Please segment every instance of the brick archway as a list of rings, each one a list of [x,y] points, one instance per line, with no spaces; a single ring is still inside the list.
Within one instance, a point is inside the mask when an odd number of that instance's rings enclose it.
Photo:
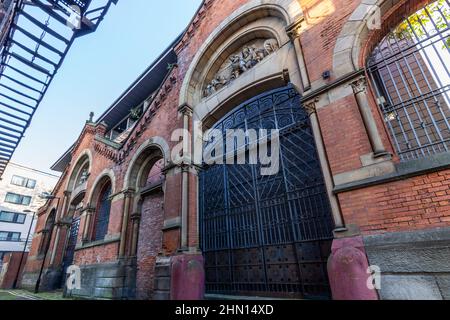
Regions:
[[[337,39],[333,55],[333,73],[337,79],[364,68],[366,59],[370,53],[372,48],[383,38],[390,29],[396,26],[406,17],[435,0],[380,0],[376,1],[366,0],[362,0],[361,3],[355,10],[343,27],[341,33]],[[381,28],[375,28],[373,22],[378,20],[381,24]]]
[[[180,92],[179,101],[179,105],[187,105],[194,106],[199,103],[197,88],[199,84],[204,81],[201,70],[205,69],[210,61],[219,50],[225,39],[232,39],[232,42],[238,40],[235,36],[238,30],[260,19],[271,17],[277,18],[281,21],[285,28],[302,17],[302,11],[298,1],[288,0],[278,0],[266,1],[262,4],[260,0],[253,0],[240,8],[234,12],[214,30],[199,49],[190,66],[187,72],[182,86]],[[280,37],[286,37],[285,30],[282,32],[276,28],[270,31],[280,40],[285,40]],[[258,31],[254,26],[252,31]]]

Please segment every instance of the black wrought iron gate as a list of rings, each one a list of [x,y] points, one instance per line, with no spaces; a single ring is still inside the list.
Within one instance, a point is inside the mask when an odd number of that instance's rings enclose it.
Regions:
[[[300,298],[328,298],[330,294],[326,266],[330,252],[333,225],[330,207],[317,154],[316,147],[308,115],[300,105],[300,95],[291,87],[285,87],[261,95],[241,105],[214,126],[225,134],[227,129],[278,129],[280,133],[280,169],[276,175],[261,175],[261,165],[216,165],[204,167],[200,174],[200,211],[201,243],[205,258],[207,294],[249,295]]]
[[[68,268],[73,264],[78,235],[79,234],[80,222],[80,217],[73,219],[73,221],[70,229],[69,232],[67,244],[63,260],[63,271],[62,278],[63,280],[62,287],[64,287],[67,278],[67,274],[66,273]]]

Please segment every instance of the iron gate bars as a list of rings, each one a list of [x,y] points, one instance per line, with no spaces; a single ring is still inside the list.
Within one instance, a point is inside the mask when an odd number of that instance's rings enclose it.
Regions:
[[[248,164],[249,156],[245,165],[220,165],[204,166],[200,173],[200,212],[201,244],[205,257],[206,283],[207,292],[219,294],[272,296],[303,298],[329,298],[329,289],[326,268],[326,263],[330,252],[333,225],[330,207],[308,115],[300,106],[300,97],[291,86],[263,94],[241,105],[216,125],[214,129],[220,129],[225,137],[227,129],[279,129],[281,142],[280,170],[277,174],[266,176],[261,175],[261,166]]]
[[[3,26],[4,35],[0,34],[0,53],[0,178],[26,131],[51,82],[76,38],[95,31],[108,11],[112,3],[116,4],[118,0],[32,0],[28,1],[17,0],[15,1],[6,1],[10,6],[9,16],[8,24]],[[78,27],[75,21],[81,22]]]
[[[438,0],[415,13],[409,17],[393,30],[378,44],[368,62],[368,71],[375,88],[378,103],[381,109],[395,146],[402,161],[406,161],[425,157],[444,152],[448,152],[450,147],[450,0]]]

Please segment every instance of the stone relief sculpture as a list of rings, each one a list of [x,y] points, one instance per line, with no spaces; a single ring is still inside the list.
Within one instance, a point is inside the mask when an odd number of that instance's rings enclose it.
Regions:
[[[238,51],[229,57],[228,62],[220,68],[218,72],[210,82],[206,85],[203,94],[205,98],[213,94],[231,82],[266,58],[268,56],[275,52],[280,48],[276,39],[266,39],[262,40],[260,39],[251,44],[247,44]]]

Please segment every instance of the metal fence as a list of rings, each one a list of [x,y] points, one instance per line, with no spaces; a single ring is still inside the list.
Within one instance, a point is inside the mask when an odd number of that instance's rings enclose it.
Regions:
[[[450,7],[449,0],[440,0],[434,2],[410,16],[394,29],[378,44],[368,62],[368,71],[375,88],[378,103],[382,111],[393,141],[399,155],[403,161],[421,158],[449,151],[450,143]]]

